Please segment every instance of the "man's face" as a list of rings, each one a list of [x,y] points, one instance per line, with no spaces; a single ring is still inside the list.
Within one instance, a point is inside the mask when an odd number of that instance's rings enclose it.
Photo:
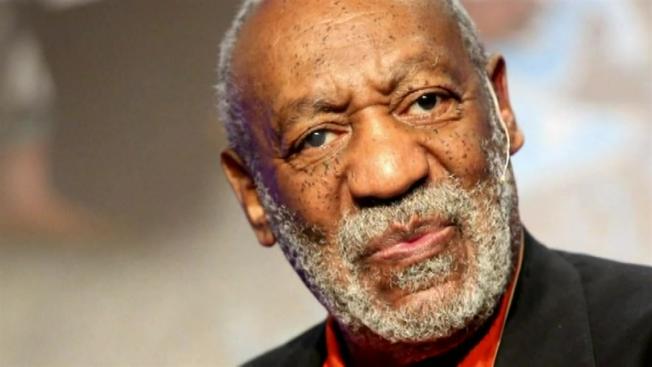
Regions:
[[[501,184],[499,168],[504,161],[501,135],[496,131],[497,113],[490,101],[485,77],[478,73],[463,45],[461,36],[451,15],[439,2],[365,1],[332,2],[314,1],[267,1],[246,23],[234,53],[233,72],[243,113],[256,146],[254,180],[274,236],[302,279],[343,326],[357,330],[367,330],[393,341],[425,341],[448,336],[489,315],[506,283],[511,269],[510,220],[514,212],[515,192],[510,179]],[[254,209],[240,196],[251,220]]]

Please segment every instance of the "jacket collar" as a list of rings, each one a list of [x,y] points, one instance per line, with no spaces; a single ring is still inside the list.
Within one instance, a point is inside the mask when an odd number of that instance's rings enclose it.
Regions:
[[[588,312],[581,279],[575,268],[557,253],[546,248],[540,244],[526,231],[523,263],[515,295],[503,335],[496,365],[501,366],[525,365],[532,366],[595,366],[588,316]]]

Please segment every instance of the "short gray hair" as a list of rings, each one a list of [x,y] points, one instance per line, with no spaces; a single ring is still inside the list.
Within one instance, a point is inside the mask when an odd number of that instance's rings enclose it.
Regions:
[[[252,137],[246,126],[237,96],[239,92],[232,82],[232,67],[233,52],[241,30],[247,19],[264,0],[244,0],[231,25],[225,34],[220,45],[216,90],[217,96],[218,117],[224,125],[230,147],[238,153],[250,170],[255,170],[256,150],[252,143]],[[474,23],[459,0],[442,0],[451,12],[458,25],[465,48],[478,74],[482,74],[487,61],[487,57],[483,46],[479,39],[476,28]]]

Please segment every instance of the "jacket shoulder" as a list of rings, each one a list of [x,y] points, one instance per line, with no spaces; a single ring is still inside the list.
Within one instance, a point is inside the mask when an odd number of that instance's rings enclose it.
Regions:
[[[576,268],[581,280],[585,297],[596,360],[603,363],[622,362],[624,358],[630,359],[633,365],[652,365],[652,268],[644,266],[623,263],[590,256],[557,251],[561,255]]]
[[[243,364],[242,367],[297,366],[320,366],[325,357],[325,323],[323,322],[312,327],[284,344],[273,349]]]
[[[617,306],[623,316],[631,315],[635,316],[643,313],[652,311],[652,267],[623,263],[587,255],[559,251],[555,251],[567,260],[577,271],[581,278],[585,293],[588,302],[595,303],[602,309],[611,305]]]

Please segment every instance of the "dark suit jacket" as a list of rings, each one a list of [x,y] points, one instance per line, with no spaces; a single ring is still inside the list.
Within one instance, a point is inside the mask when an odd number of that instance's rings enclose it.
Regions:
[[[652,366],[652,268],[619,263],[593,257],[547,249],[526,232],[523,264],[513,301],[508,317],[496,363],[498,366]],[[245,364],[245,366],[321,366],[325,358],[324,323],[314,327],[287,343]],[[440,365],[426,362],[422,365]]]

